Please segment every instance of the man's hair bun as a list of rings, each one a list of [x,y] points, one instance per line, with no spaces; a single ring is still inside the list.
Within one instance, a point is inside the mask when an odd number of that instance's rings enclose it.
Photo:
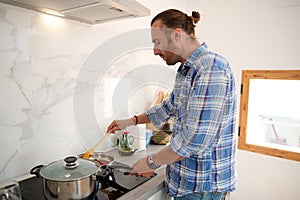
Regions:
[[[200,21],[200,16],[199,12],[195,11],[192,12],[193,23],[196,24]]]

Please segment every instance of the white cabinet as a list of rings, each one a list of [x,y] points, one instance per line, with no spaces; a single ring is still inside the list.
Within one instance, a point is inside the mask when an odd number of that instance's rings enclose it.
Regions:
[[[163,187],[162,189],[155,193],[152,197],[148,198],[148,200],[171,200],[171,198],[168,198],[167,194],[165,192]]]

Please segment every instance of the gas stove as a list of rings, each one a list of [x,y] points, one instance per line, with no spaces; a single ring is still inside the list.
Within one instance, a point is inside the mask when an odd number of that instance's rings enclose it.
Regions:
[[[143,183],[147,181],[156,175],[156,174],[149,178],[133,176],[128,174],[124,173],[124,171],[113,168],[108,167],[103,173],[103,179],[98,181],[100,189],[91,198],[86,200],[115,200]],[[43,182],[42,178],[35,177],[31,177],[31,178],[23,180],[19,182],[21,190],[23,200],[46,200],[43,193]],[[120,165],[125,165],[121,163],[115,162],[113,163]],[[113,181],[112,178],[110,178],[113,177]]]

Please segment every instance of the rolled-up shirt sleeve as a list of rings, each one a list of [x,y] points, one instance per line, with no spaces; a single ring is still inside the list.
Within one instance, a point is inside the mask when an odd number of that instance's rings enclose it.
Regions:
[[[165,99],[162,103],[152,107],[146,111],[146,114],[150,120],[154,125],[159,126],[161,123],[166,121],[173,117],[174,105],[174,95],[172,91],[171,94],[170,93],[169,98]]]

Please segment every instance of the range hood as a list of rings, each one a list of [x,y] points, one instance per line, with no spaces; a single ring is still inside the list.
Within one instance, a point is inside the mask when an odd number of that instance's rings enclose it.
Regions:
[[[36,11],[69,19],[78,21],[89,24],[97,24],[108,21],[126,18],[132,18],[145,16],[150,15],[150,10],[134,0],[0,0],[0,2]]]

